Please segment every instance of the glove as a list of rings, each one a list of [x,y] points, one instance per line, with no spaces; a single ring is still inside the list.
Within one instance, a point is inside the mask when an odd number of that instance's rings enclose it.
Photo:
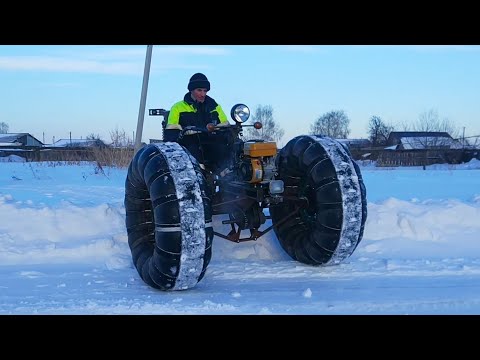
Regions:
[[[166,142],[177,142],[180,134],[180,130],[178,129],[165,129],[164,132],[163,141]]]

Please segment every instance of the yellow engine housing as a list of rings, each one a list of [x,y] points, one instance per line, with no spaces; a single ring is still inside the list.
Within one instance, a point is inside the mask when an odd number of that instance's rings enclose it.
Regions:
[[[277,150],[276,142],[244,142],[244,154],[251,157],[276,156]]]
[[[251,164],[252,176],[250,180],[248,181],[251,183],[257,183],[262,181],[263,179],[264,174],[262,164],[260,160],[258,159],[251,159]]]

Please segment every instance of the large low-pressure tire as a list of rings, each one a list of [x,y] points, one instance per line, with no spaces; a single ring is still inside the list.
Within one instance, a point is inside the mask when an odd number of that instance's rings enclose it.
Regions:
[[[289,141],[275,158],[278,174],[276,178],[284,181],[286,194],[291,193],[297,197],[302,197],[308,199],[308,207],[300,210],[296,215],[274,229],[281,246],[293,259],[306,264],[317,265],[330,265],[339,263],[351,255],[361,241],[367,216],[366,190],[359,167],[353,159],[347,147],[338,141],[328,137],[315,135],[301,135]],[[296,201],[286,199],[282,204],[270,208],[273,225],[295,211]]]
[[[176,143],[167,142],[150,144],[139,150],[129,165],[125,186],[126,225],[129,245],[134,265],[143,281],[152,287],[162,290],[182,290],[194,287],[204,276],[211,257],[211,249],[213,237],[212,218],[212,206],[205,178],[196,160],[182,147]]]

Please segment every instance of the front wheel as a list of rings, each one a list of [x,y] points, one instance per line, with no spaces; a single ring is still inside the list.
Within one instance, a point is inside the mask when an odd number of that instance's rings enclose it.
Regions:
[[[204,276],[211,257],[213,234],[211,201],[204,176],[197,161],[182,147],[176,143],[156,143],[145,146],[138,151],[129,166],[125,186],[126,225],[128,236],[128,242],[134,264],[142,280],[149,285],[160,290],[182,290],[194,287]]]
[[[283,249],[294,259],[303,263],[315,265],[324,265],[337,264],[351,255],[361,241],[367,216],[366,189],[359,168],[346,147],[338,141],[328,137],[315,135],[310,136],[302,135],[290,140],[275,158],[278,174],[276,178],[284,181],[286,194],[291,194],[296,198],[306,198],[308,206],[298,209],[298,203],[293,199],[286,199],[283,203],[270,207],[273,226],[284,218],[298,210],[294,217],[274,228],[278,239]]]

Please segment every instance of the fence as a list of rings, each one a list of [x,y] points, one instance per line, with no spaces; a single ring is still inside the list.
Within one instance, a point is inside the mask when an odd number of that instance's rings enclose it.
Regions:
[[[0,148],[0,157],[5,157],[11,155],[16,155],[25,158],[27,162],[36,162],[49,161],[53,162],[62,161],[70,162],[89,161],[96,161],[103,165],[124,166],[128,165],[134,154],[134,148],[109,148],[87,147],[67,147],[63,148],[53,147],[9,147],[4,149]]]
[[[470,161],[473,158],[479,158],[480,151],[476,150],[458,149],[431,149],[409,150],[402,150],[367,149],[363,150],[352,151],[352,156],[357,160],[362,160],[367,159],[376,161],[377,166],[381,167],[402,166],[427,166],[427,165],[444,163],[453,164],[457,164]]]
[[[84,161],[98,161],[101,165],[127,167],[134,155],[134,148],[101,148],[93,147],[89,148],[81,147],[52,148],[46,147],[42,148],[34,147],[11,147],[4,149],[0,148],[0,157],[12,155],[17,155],[22,157],[29,161],[69,161],[73,162]],[[376,148],[367,148],[365,149],[351,149],[352,156],[356,160],[371,160],[376,161],[377,166],[392,167],[390,166],[423,166],[440,163],[456,164],[469,161],[473,158],[480,159],[480,150],[472,149],[459,149],[435,150],[431,149],[413,150],[388,150]]]

